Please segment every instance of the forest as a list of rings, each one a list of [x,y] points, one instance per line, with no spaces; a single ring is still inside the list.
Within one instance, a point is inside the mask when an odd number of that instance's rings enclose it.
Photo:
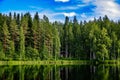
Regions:
[[[115,21],[111,20],[105,15],[104,17],[100,17],[97,19],[92,20],[88,21],[78,21],[76,16],[74,16],[73,20],[70,20],[66,15],[64,23],[58,21],[52,22],[49,21],[48,17],[44,15],[42,20],[39,17],[39,15],[37,11],[33,18],[30,13],[21,14],[15,13],[14,14],[10,13],[8,15],[0,13],[0,60],[53,60],[66,59],[75,60],[73,59],[80,60],[119,60],[120,58],[120,21]]]

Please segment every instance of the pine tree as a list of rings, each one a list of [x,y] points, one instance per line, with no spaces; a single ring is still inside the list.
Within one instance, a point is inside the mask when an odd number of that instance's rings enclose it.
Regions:
[[[49,23],[49,19],[45,16],[43,18],[43,38],[44,44],[46,47],[48,51],[47,55],[48,53],[48,58],[51,59],[52,58],[53,50],[53,36],[52,29],[52,25],[53,24]]]
[[[3,46],[1,41],[0,43],[0,60],[4,60],[5,58],[5,53],[3,51]]]
[[[76,16],[74,16],[73,25],[73,30],[72,28],[73,32],[74,40],[73,42],[74,46],[73,44],[74,48],[73,46],[74,52],[74,57],[77,57],[75,58],[80,57],[77,55],[79,55],[81,51],[80,52],[81,48],[80,39],[81,32],[80,31],[80,27],[76,18]],[[79,50],[78,51],[78,49],[79,49]]]
[[[10,46],[10,34],[8,30],[8,25],[7,27],[6,21],[4,21],[3,28],[3,50],[6,56],[7,55],[9,54]]]
[[[65,52],[65,56],[67,59],[68,55],[68,30],[67,29],[69,25],[69,18],[67,16],[65,19],[65,23],[63,29],[63,42],[62,46],[63,48],[63,52]]]
[[[11,59],[15,59],[15,49],[14,42],[12,41],[10,41],[10,57]]]
[[[37,31],[39,24],[39,20],[36,20],[36,15],[33,20],[33,28],[32,26],[33,34],[34,46],[35,49],[37,49],[37,39],[38,35],[37,37]]]
[[[20,59],[25,59],[25,39],[24,30],[22,26],[20,28]]]
[[[33,24],[31,15],[30,14],[29,12],[27,16],[28,20],[28,26],[26,38],[26,47],[32,47],[33,49],[33,32],[32,28]]]
[[[45,44],[44,42],[42,51],[42,55],[41,59],[44,60],[49,60],[50,58],[49,51],[46,45]]]
[[[68,42],[67,40],[68,44],[68,49],[69,57],[72,57],[73,56],[75,51],[74,50],[74,46],[73,48],[74,44],[74,37],[72,29],[73,31],[73,27],[72,22],[70,22],[68,28],[67,27],[68,33]],[[77,57],[78,57],[78,56],[77,55]]]
[[[117,47],[117,37],[114,31],[113,33],[112,31],[111,36],[112,42],[112,46],[110,52],[111,50],[110,55],[110,59],[117,59],[117,49],[116,51]]]
[[[53,26],[53,31],[52,29],[53,33],[53,55],[55,60],[59,58],[60,54],[60,45],[61,47],[60,43],[60,39],[58,31],[55,26],[54,28]]]
[[[18,25],[16,24],[16,20],[14,18],[12,21],[11,19],[10,26],[10,30],[11,40],[13,41],[15,50],[16,51],[20,50],[19,49],[19,43],[18,45],[19,41],[19,34]]]

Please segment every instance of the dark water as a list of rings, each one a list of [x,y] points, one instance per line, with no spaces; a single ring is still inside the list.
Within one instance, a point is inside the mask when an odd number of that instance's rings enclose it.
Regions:
[[[100,65],[96,66],[88,65],[70,66],[54,66],[56,65],[50,66],[45,66],[41,65],[43,66],[0,66],[0,80],[120,80],[120,67],[118,66],[110,66]]]

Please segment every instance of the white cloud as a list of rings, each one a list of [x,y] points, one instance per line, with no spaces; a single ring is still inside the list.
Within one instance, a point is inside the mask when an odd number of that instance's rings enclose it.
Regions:
[[[91,13],[82,13],[76,17],[80,17],[78,18],[80,22],[81,20],[84,21],[84,20],[87,21],[94,20],[94,16],[91,15]],[[90,16],[89,17],[89,15],[90,15]]]
[[[84,7],[88,5],[84,4],[79,4],[76,6],[80,7]]]
[[[69,2],[71,0],[55,0],[55,2]]]
[[[114,1],[116,0],[96,0],[96,1],[92,3],[96,6],[93,10],[94,13],[92,14],[97,16],[95,17],[107,15],[110,19],[116,19],[120,18],[120,5],[119,4]]]
[[[82,7],[85,7],[87,5],[85,4],[77,4],[79,5],[71,6],[63,6],[55,9],[60,10],[74,10],[78,9]]]
[[[80,17],[83,18],[84,17],[85,18],[86,17],[90,19],[93,19],[94,17],[97,18],[101,16],[102,17],[104,17],[106,14],[110,19],[115,20],[116,20],[120,19],[120,4],[117,3],[116,0],[83,0],[82,2],[87,5],[92,5],[96,7],[92,8],[92,12],[88,12],[87,14],[81,14]]]
[[[75,10],[79,8],[80,7],[74,6],[69,6],[65,7],[55,8],[58,10]]]
[[[74,13],[76,12],[72,12],[68,13],[64,13],[63,12],[64,16],[72,17],[78,14]]]
[[[94,1],[96,0],[84,0],[81,2],[85,3],[89,3]]]
[[[83,18],[87,18],[86,14],[84,13],[83,12],[80,16]]]

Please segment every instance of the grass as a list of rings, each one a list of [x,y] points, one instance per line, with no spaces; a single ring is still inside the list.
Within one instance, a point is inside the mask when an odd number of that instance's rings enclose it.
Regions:
[[[90,61],[84,60],[55,60],[57,61],[51,60],[45,60],[41,61],[0,61],[0,65],[85,65],[90,64]]]
[[[92,64],[95,65],[93,64],[97,65],[101,64],[110,65],[115,64],[120,65],[120,61],[118,60],[108,60],[102,61],[98,62],[100,61],[96,61],[92,60],[94,61],[86,60],[47,60],[39,61],[41,60],[37,61],[39,60],[35,61],[17,61],[13,60],[11,61],[0,61],[0,65],[88,65]]]

